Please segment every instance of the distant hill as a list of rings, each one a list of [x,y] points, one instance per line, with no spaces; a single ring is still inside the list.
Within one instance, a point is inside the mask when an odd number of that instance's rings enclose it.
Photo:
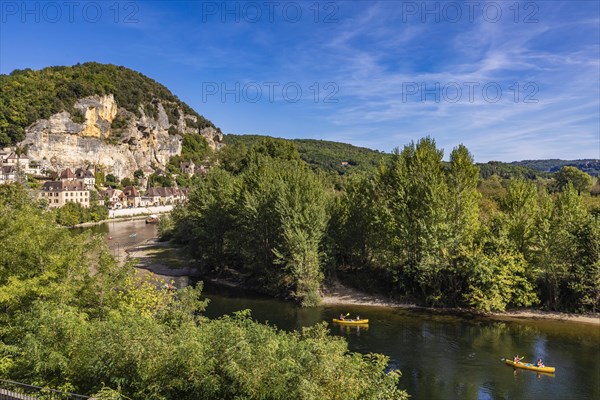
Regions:
[[[486,179],[494,175],[498,176],[505,179],[509,179],[515,177],[519,177],[529,179],[546,178],[550,177],[550,173],[532,168],[527,166],[517,165],[513,163],[508,163],[497,161],[491,161],[487,163],[478,163],[480,170],[480,178]]]
[[[142,113],[156,120],[163,109],[172,128],[170,133],[175,133],[180,125],[179,120],[183,115],[187,118],[186,127],[198,131],[208,127],[215,128],[212,122],[206,119],[176,97],[164,86],[139,72],[120,66],[91,62],[72,66],[55,66],[37,70],[27,69],[14,71],[8,75],[0,74],[0,146],[13,145],[25,139],[26,129],[37,121],[48,118],[55,114],[65,111],[69,113],[75,123],[82,123],[84,119],[83,111],[75,106],[78,101],[91,96],[113,95],[117,105],[131,113],[133,117],[142,117]],[[117,118],[116,124],[124,125],[122,118]]]
[[[511,165],[520,166],[530,168],[539,171],[552,173],[557,171],[564,166],[573,166],[593,176],[600,176],[600,160],[587,159],[575,160],[545,159],[547,160],[527,160],[512,162]]]
[[[306,139],[285,139],[297,144],[301,158],[312,167],[344,175],[354,171],[374,172],[380,161],[390,155],[378,151],[343,143],[322,140]],[[243,144],[249,147],[266,136],[258,135],[242,135],[226,134],[223,140],[225,144]]]
[[[302,159],[314,168],[318,168],[330,172],[336,172],[341,175],[356,171],[364,171],[371,174],[383,159],[390,156],[390,154],[348,144],[323,140],[303,139],[286,139],[296,144]],[[495,161],[485,163],[478,163],[481,178],[486,179],[493,175],[508,179],[515,177],[520,177],[531,179],[550,177],[549,173],[527,166]],[[265,136],[259,135],[242,135],[226,134],[224,138],[224,144],[245,144],[248,148]]]

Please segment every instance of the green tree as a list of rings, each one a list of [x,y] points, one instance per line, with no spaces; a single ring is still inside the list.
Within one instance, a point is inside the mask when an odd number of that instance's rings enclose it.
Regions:
[[[56,210],[56,222],[61,225],[66,226],[72,226],[76,225],[85,221],[84,210],[80,203],[69,202],[64,205]]]
[[[379,222],[379,216],[382,212],[379,205],[375,184],[373,180],[361,175],[357,175],[350,178],[342,195],[337,198],[333,209],[329,227],[329,236],[335,249],[337,261],[341,268],[375,268],[384,264],[383,257],[379,257],[387,242],[382,237]]]
[[[583,204],[580,197],[571,184],[567,184],[563,192],[552,198],[546,195],[540,197],[540,210],[537,223],[531,262],[537,271],[540,296],[543,303],[546,307],[556,310],[572,308],[573,301],[568,298],[568,283],[573,266],[578,262],[574,256],[577,252],[576,248],[577,244],[575,233],[584,221],[588,220],[588,213]]]
[[[442,272],[447,262],[448,219],[446,206],[448,189],[442,161],[443,151],[437,149],[434,140],[428,137],[404,147],[401,153],[396,152],[390,161],[379,171],[378,180],[386,208],[384,226],[391,244],[390,248],[393,259],[392,270],[402,284],[400,290],[413,294],[416,298],[429,304],[437,304],[442,298]]]
[[[512,250],[501,245],[492,252],[484,252],[470,259],[472,269],[468,277],[468,288],[464,294],[465,301],[474,309],[484,311],[503,311],[510,306],[530,306],[538,301],[533,285],[528,278],[526,271],[527,263],[520,254],[516,253]]]
[[[134,185],[133,184],[132,180],[128,177],[126,177],[122,179],[120,183],[122,187],[130,186]]]
[[[237,230],[236,209],[236,202],[239,196],[239,186],[235,177],[223,170],[215,169],[208,174],[205,178],[197,181],[193,187],[185,207],[177,207],[172,214],[175,226],[174,233],[174,240],[187,244],[193,256],[199,260],[201,268],[207,271],[220,271],[226,266],[236,266],[235,258],[240,244],[235,241],[234,237]]]
[[[509,237],[514,244],[517,250],[527,258],[530,256],[533,244],[535,232],[535,223],[538,210],[538,193],[534,184],[521,179],[512,179],[508,185],[506,195],[503,201],[503,206],[506,216],[506,222],[509,232]]]
[[[107,174],[105,177],[105,182],[107,185],[114,186],[118,185],[119,182],[115,175],[111,174]]]
[[[597,312],[600,301],[600,218],[597,214],[596,216],[590,216],[582,221],[574,232],[575,243],[574,264],[570,274],[568,285],[570,290],[574,296],[575,308],[581,311],[586,311]]]
[[[467,278],[469,270],[469,265],[477,255],[477,235],[481,232],[479,205],[480,195],[477,188],[479,169],[473,162],[473,157],[465,146],[460,145],[451,151],[449,167],[447,172],[448,186],[447,204],[448,216],[448,263],[447,270],[442,274],[443,284],[444,302],[455,306],[461,303],[461,295],[466,290]]]
[[[285,184],[281,186],[283,191],[277,195],[275,206],[282,228],[281,242],[277,244],[273,251],[276,256],[274,263],[283,266],[287,272],[294,279],[293,288],[294,297],[307,306],[316,305],[319,301],[319,288],[323,278],[320,249],[328,218],[326,211],[326,197],[324,189],[317,177],[305,168],[286,168],[282,178]]]
[[[137,169],[139,170],[134,171],[134,178],[139,179],[139,178],[143,178],[144,177],[144,173],[141,169]]]
[[[569,166],[563,166],[555,175],[555,177],[558,189],[562,192],[570,182],[579,194],[584,193],[589,193],[592,188],[592,177],[588,174],[580,170],[575,167]]]

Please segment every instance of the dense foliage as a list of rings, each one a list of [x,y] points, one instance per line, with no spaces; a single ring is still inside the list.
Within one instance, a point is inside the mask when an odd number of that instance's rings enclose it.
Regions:
[[[129,266],[119,266],[99,238],[84,234],[76,236],[56,225],[51,214],[29,199],[22,189],[14,185],[2,185],[0,191],[0,302],[0,377],[91,395],[99,399],[253,399],[406,399],[405,393],[397,389],[398,371],[384,372],[388,361],[384,356],[349,353],[344,339],[329,336],[323,324],[299,332],[287,333],[253,321],[246,311],[211,321],[200,315],[208,303],[200,299],[200,287],[175,291],[135,274]],[[293,195],[280,204],[284,208],[293,206]],[[290,247],[299,242],[291,236]],[[287,248],[281,248],[283,260],[286,256]]]
[[[104,220],[108,218],[109,213],[107,207],[98,205],[99,204],[92,205],[88,208],[84,208],[80,203],[72,203],[70,202],[59,208],[55,211],[57,223],[64,226],[72,226],[87,222],[96,222]]]
[[[100,64],[91,62],[68,67],[50,67],[35,71],[30,69],[16,70],[8,75],[0,75],[0,146],[12,145],[24,139],[24,129],[39,119],[47,118],[56,113],[66,111],[72,115],[75,122],[83,122],[83,115],[73,107],[77,100],[87,96],[113,94],[118,105],[140,117],[140,106],[146,114],[155,118],[158,116],[158,101],[162,102],[170,123],[176,125],[181,113],[196,117],[196,121],[186,120],[187,125],[200,129],[214,125],[181,101],[165,87],[150,78],[128,68],[107,64]],[[115,119],[113,128],[123,128],[126,122],[122,117]]]
[[[267,139],[253,147],[242,162],[244,168],[242,173],[235,175],[223,169],[216,169],[205,178],[198,181],[189,198],[189,206],[174,213],[178,240],[189,245],[193,255],[199,259],[201,267],[210,273],[220,273],[227,267],[232,267],[242,274],[247,274],[256,286],[269,293],[281,296],[290,296],[306,304],[315,304],[318,299],[318,290],[323,277],[321,265],[320,247],[328,219],[326,211],[328,197],[322,182],[297,156],[297,152],[285,142],[272,139]]]
[[[448,162],[442,162],[443,153],[429,137],[410,144],[386,157],[374,173],[354,174],[345,180],[342,191],[334,192],[335,183],[309,171],[289,141],[264,138],[252,145],[233,144],[221,160],[222,167],[197,183],[187,206],[174,214],[175,238],[187,244],[205,272],[220,273],[233,269],[268,292],[298,298],[308,304],[314,304],[322,275],[333,276],[367,290],[374,290],[424,305],[469,307],[486,311],[536,305],[555,310],[597,311],[600,300],[599,203],[589,196],[592,178],[580,171],[567,168],[553,180],[525,174],[525,168],[511,166],[506,177],[494,174],[483,180],[470,152],[462,145],[452,150]]]
[[[348,144],[321,140],[301,139],[296,139],[286,141],[293,143],[298,150],[300,157],[314,169],[319,169],[326,172],[334,172],[340,175],[343,175],[358,171],[362,172],[373,173],[376,169],[382,159],[389,155],[383,153],[365,148],[355,146]],[[229,145],[241,146],[242,144],[247,149],[251,147],[255,144],[268,137],[255,135],[235,135],[229,134],[224,136],[224,142]]]

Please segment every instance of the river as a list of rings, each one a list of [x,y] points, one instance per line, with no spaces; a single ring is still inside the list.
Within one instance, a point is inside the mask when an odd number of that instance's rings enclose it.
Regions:
[[[125,250],[140,245],[157,236],[157,224],[147,224],[143,218],[138,220],[131,220],[125,221],[115,220],[92,226],[83,228],[74,228],[73,231],[76,232],[90,231],[94,233],[102,235],[106,240],[111,254],[117,257],[125,257]]]
[[[260,322],[267,322],[285,330],[293,330],[327,321],[333,334],[346,337],[350,350],[363,353],[377,352],[390,356],[390,367],[399,369],[402,373],[399,385],[415,399],[600,399],[600,326],[565,321],[541,320],[498,321],[480,317],[447,316],[412,310],[375,306],[362,306],[299,308],[289,303],[238,290],[207,286],[203,293],[211,300],[204,315],[214,318],[243,309],[251,309],[253,317]],[[140,221],[129,221],[97,226],[93,230],[114,238],[109,241],[112,251],[122,251],[123,245],[136,245],[154,236],[157,228]],[[511,357],[517,353],[526,357],[524,361],[535,362],[540,356],[548,366],[556,366],[556,373],[552,375],[514,369],[501,361],[502,357]],[[348,313],[370,319],[368,329],[338,326],[328,322],[341,313]],[[133,238],[128,237],[133,233],[138,234]]]

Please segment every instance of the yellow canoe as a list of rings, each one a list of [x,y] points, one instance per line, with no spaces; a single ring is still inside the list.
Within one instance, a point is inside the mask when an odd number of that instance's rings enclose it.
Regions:
[[[542,367],[537,367],[535,364],[519,362],[520,363],[515,363],[514,361],[506,359],[505,363],[512,366],[516,368],[520,368],[535,371],[549,373],[555,373],[555,367],[550,367],[546,366]]]
[[[367,319],[354,320],[350,319],[346,320],[335,319],[334,317],[333,322],[336,323],[347,325],[364,325],[369,323],[369,320]]]

